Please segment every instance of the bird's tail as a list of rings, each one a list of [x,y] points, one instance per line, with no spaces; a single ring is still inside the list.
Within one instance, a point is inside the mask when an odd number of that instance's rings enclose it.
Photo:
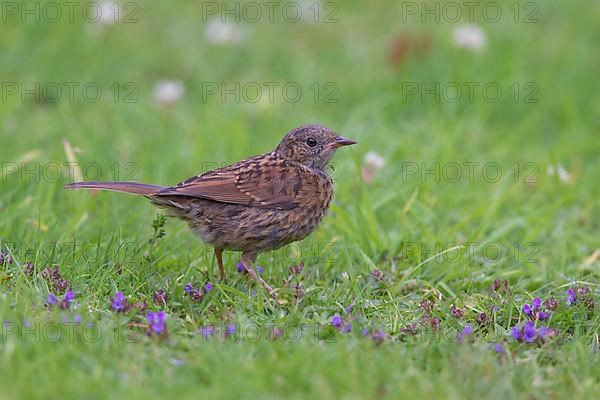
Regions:
[[[148,184],[125,182],[76,182],[65,185],[65,188],[70,189],[90,189],[114,191],[148,196],[156,193],[165,188],[161,186]]]

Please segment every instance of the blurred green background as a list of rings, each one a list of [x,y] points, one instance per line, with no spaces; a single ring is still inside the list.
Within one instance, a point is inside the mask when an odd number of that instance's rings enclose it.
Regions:
[[[395,342],[379,348],[359,336],[359,326],[383,330],[392,337],[413,320],[421,298],[465,304],[473,312],[483,309],[482,297],[495,278],[507,279],[518,293],[555,293],[575,281],[598,286],[597,256],[600,207],[598,201],[600,101],[596,84],[600,59],[600,9],[596,1],[527,1],[437,2],[372,1],[220,2],[184,1],[173,3],[140,0],[119,3],[84,2],[69,6],[61,2],[3,2],[0,42],[1,101],[0,106],[0,244],[15,261],[3,269],[0,309],[6,321],[45,321],[63,318],[57,310],[48,314],[43,304],[49,289],[43,280],[24,275],[22,267],[29,260],[41,268],[56,262],[75,291],[83,320],[122,326],[143,323],[143,316],[112,316],[107,307],[115,291],[152,303],[152,294],[161,287],[168,292],[171,336],[167,342],[115,340],[50,342],[4,338],[0,346],[2,397],[70,394],[85,397],[209,394],[232,397],[399,397],[424,394],[446,398],[587,395],[598,392],[597,358],[587,357],[598,338],[598,315],[572,335],[570,343],[548,363],[548,348],[511,356],[512,367],[497,361],[486,344],[461,347],[449,342]],[[305,262],[304,299],[297,298],[294,286],[283,288],[291,260],[282,252],[259,256],[269,281],[282,288],[283,303],[272,309],[251,293],[243,277],[217,287],[213,297],[196,306],[184,297],[183,284],[213,271],[209,252],[180,222],[168,221],[166,238],[149,247],[155,210],[143,200],[119,194],[66,192],[62,187],[80,171],[85,180],[129,180],[170,185],[203,171],[273,149],[287,131],[305,123],[321,123],[360,143],[351,150],[338,152],[333,165],[336,194],[332,211],[317,232],[299,246],[300,254],[318,254]],[[197,327],[231,321],[256,323],[261,327],[291,322],[324,326],[349,303],[358,310],[354,337],[326,344],[309,336],[299,342],[207,343],[198,339]],[[475,242],[475,258],[463,253],[457,259],[427,260],[449,244]],[[64,251],[73,240],[98,245],[97,257],[83,257],[84,250]],[[387,285],[374,291],[368,277],[375,270],[385,273]],[[441,172],[445,166],[459,164],[462,178],[454,180]],[[491,259],[480,253],[485,243],[494,243],[502,252]],[[229,253],[225,260],[233,275],[238,255]],[[492,180],[483,166],[500,167],[500,175]],[[134,245],[131,259],[113,249]],[[490,329],[506,334],[509,318]],[[454,331],[462,328],[459,322],[447,322]],[[474,165],[474,179],[468,179],[469,165]],[[418,250],[407,252],[407,244],[418,244]],[[63,251],[49,250],[56,241]]]

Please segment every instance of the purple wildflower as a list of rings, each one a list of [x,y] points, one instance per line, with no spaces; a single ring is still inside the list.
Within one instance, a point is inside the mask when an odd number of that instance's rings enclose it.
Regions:
[[[494,346],[494,351],[499,354],[503,354],[504,353],[504,349],[501,343],[496,343]]]
[[[457,336],[457,340],[460,342],[463,342],[466,338],[470,338],[473,333],[473,329],[471,325],[466,325],[463,330],[464,331],[460,332]]]
[[[538,337],[543,338],[549,335],[550,333],[550,332],[549,328],[545,326],[542,326],[537,329],[537,333],[536,331]]]
[[[71,303],[74,299],[74,292],[72,291],[68,291],[65,295],[64,299],[69,303]]]
[[[271,340],[275,340],[283,336],[283,332],[282,328],[278,327],[274,327],[271,331]]]
[[[479,325],[483,325],[487,323],[487,316],[485,312],[483,312],[477,314],[477,322]]]
[[[290,267],[290,273],[297,275],[301,274],[303,270],[305,264],[301,263]]]
[[[506,293],[510,290],[509,289],[508,281],[497,278],[492,284],[489,289],[497,293],[502,294]]]
[[[374,341],[377,345],[381,344],[385,339],[385,334],[384,330],[380,329],[381,330],[376,330],[372,335],[372,337]]]
[[[198,303],[201,302],[204,296],[202,289],[193,287],[194,286],[190,283],[189,283],[185,285],[184,290],[190,297],[193,301]]]
[[[0,265],[3,265],[12,264],[12,259],[10,255],[1,251],[0,252]]]
[[[342,331],[344,333],[350,333],[352,329],[352,323],[348,322],[349,323],[346,323]]]
[[[383,280],[384,276],[383,272],[378,269],[374,269],[371,273],[371,274],[375,279],[379,280]]]
[[[246,270],[244,264],[240,261],[239,260],[236,266],[237,271],[240,273],[246,272]]]
[[[346,314],[350,314],[352,310],[352,306],[351,305],[347,305],[345,308],[345,312]]]
[[[533,321],[529,321],[527,322],[526,322],[523,328],[522,333],[523,340],[530,343],[534,341],[536,337],[536,332],[535,325]]]
[[[34,274],[33,273],[35,269],[34,264],[30,262],[27,262],[25,265],[24,269],[24,273],[26,276],[30,276]]]
[[[49,293],[47,299],[46,304],[49,305],[57,304],[58,302],[57,298],[56,297],[53,293]]]
[[[54,285],[57,291],[61,293],[68,289],[69,285],[69,283],[66,279],[62,278],[60,278],[55,281]]]
[[[230,336],[236,333],[236,326],[232,324],[226,327],[226,336]]]
[[[205,284],[204,288],[206,292],[210,292],[213,288],[211,283],[209,282]]]
[[[522,341],[523,340],[523,336],[521,330],[517,327],[515,326],[511,328],[511,337],[514,339],[518,341]]]
[[[560,302],[553,297],[550,297],[549,299],[544,302],[545,307],[550,310],[554,310],[558,307],[559,303]]]
[[[215,327],[210,325],[208,326],[202,326],[200,330],[201,335],[206,339],[215,334]]]
[[[541,321],[543,321],[549,318],[550,314],[549,313],[544,311],[540,311],[540,313],[538,315],[538,319]]]
[[[187,283],[184,288],[184,291],[189,295],[191,295],[193,290],[193,287],[191,283]]]
[[[166,322],[165,324],[166,314],[162,311],[154,312],[150,311],[147,315],[147,318],[149,326],[147,330],[147,335],[150,336],[153,334],[162,335],[166,335],[167,331]]]
[[[419,305],[421,309],[427,313],[429,313],[433,310],[434,306],[434,302],[430,300],[422,300]]]
[[[79,325],[82,321],[82,319],[81,315],[77,314],[73,317],[73,322],[74,322]]]
[[[192,292],[191,292],[190,296],[193,301],[198,303],[202,301],[204,296],[204,295],[200,289],[198,288],[193,288]]]
[[[416,324],[414,323],[401,327],[400,332],[406,335],[416,335],[418,332],[418,328]]]
[[[464,312],[459,308],[457,308],[453,303],[450,307],[451,312],[455,318],[460,319],[464,316]]]
[[[512,328],[511,335],[516,341],[523,342],[532,343],[538,340],[538,341],[555,334],[556,330],[549,328],[546,326],[541,326],[536,329],[534,321],[527,321],[521,329],[516,326]]]
[[[157,290],[153,295],[153,300],[156,304],[161,305],[166,305],[166,301],[167,302],[169,297],[166,291],[162,289]]]
[[[595,305],[594,300],[589,294],[590,293],[589,288],[585,287],[579,287],[575,288],[569,288],[568,293],[567,304],[572,305],[579,303],[584,305],[588,310],[593,310]]]
[[[112,299],[111,307],[114,311],[119,312],[124,312],[128,309],[127,301],[123,293],[119,291],[117,291],[113,300]]]
[[[589,288],[585,287],[578,287],[577,290],[577,294],[584,296],[588,294],[589,292]]]
[[[332,317],[331,322],[332,326],[337,327],[335,328],[340,328],[342,324],[342,318],[337,314],[336,314]]]
[[[301,282],[298,282],[295,287],[295,295],[298,300],[299,300],[305,297],[306,293]]]
[[[257,265],[256,268],[258,274],[262,274],[264,271],[263,267],[259,265]]]
[[[47,268],[42,271],[42,276],[48,283],[51,286],[59,293],[63,293],[67,290],[70,285],[68,281],[62,277],[60,273],[57,265],[54,265],[52,269]]]
[[[148,307],[146,302],[144,301],[139,301],[135,303],[134,303],[132,307],[138,311],[143,313],[144,312],[146,311]]]
[[[526,304],[523,305],[522,310],[526,315],[531,316],[533,312],[530,305],[526,303]]]
[[[361,331],[361,335],[364,337],[366,337],[369,333],[369,331],[367,327],[363,327]]]
[[[68,291],[65,295],[63,299],[59,302],[59,307],[64,310],[70,309],[69,308],[71,303],[74,299],[74,294],[72,291]]]
[[[534,298],[532,302],[533,310],[533,311],[537,311],[540,307],[542,303],[541,299],[539,298]]]

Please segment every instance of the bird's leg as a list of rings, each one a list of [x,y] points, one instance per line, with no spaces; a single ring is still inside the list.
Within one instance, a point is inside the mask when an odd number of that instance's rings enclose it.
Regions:
[[[275,290],[268,285],[263,279],[258,276],[252,267],[252,263],[256,260],[257,253],[253,252],[249,253],[244,251],[241,256],[241,261],[246,271],[250,277],[260,283],[266,291],[270,297],[274,298],[277,297]]]
[[[223,265],[222,255],[223,249],[216,246],[215,251],[215,257],[216,257],[219,269],[220,277],[220,281],[222,282],[226,282],[226,276],[225,271]]]

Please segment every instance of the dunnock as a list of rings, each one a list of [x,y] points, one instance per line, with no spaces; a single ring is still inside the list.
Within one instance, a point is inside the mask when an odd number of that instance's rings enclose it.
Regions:
[[[355,141],[341,137],[328,128],[318,125],[305,125],[288,132],[274,151],[246,159],[228,166],[210,171],[188,179],[172,187],[123,182],[80,182],[68,184],[66,188],[101,189],[143,195],[172,215],[185,220],[204,242],[214,246],[221,279],[226,280],[222,259],[222,250],[242,251],[241,261],[249,275],[260,282],[270,295],[274,296],[274,290],[256,275],[251,265],[260,251],[273,250],[306,237],[317,227],[328,209],[333,193],[332,180],[326,171],[326,167],[339,147],[355,144]]]

